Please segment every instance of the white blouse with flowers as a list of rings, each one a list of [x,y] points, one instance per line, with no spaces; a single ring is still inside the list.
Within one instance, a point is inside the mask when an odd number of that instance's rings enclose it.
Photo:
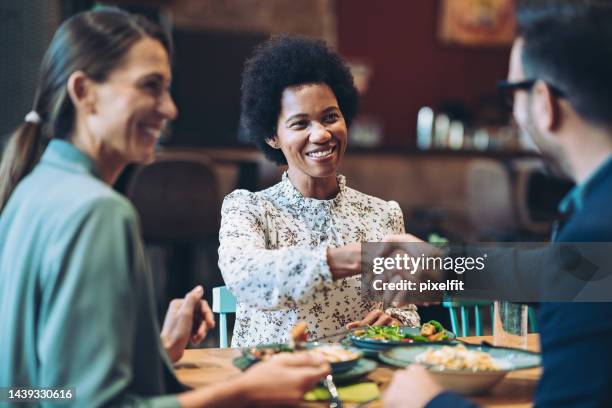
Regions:
[[[362,320],[370,310],[381,305],[361,298],[360,275],[333,281],[326,257],[327,247],[339,247],[350,243],[381,241],[386,235],[404,233],[403,215],[396,201],[385,201],[359,192],[346,186],[344,176],[338,175],[339,194],[332,200],[320,200],[305,197],[291,184],[286,172],[279,183],[263,191],[252,193],[245,190],[237,190],[228,195],[223,202],[219,255],[219,266],[227,286],[237,299],[236,320],[232,342],[232,347],[239,347],[287,341],[291,327],[299,321],[307,322],[311,338],[326,336],[342,330],[349,322]],[[415,306],[410,306],[401,313],[402,324],[419,326],[419,317]]]

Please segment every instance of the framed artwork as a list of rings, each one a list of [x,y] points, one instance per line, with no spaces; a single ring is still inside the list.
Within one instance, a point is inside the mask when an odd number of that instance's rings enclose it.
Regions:
[[[439,35],[442,41],[446,43],[468,46],[503,46],[511,44],[514,36],[515,27],[514,6],[514,0],[440,0],[440,8]]]

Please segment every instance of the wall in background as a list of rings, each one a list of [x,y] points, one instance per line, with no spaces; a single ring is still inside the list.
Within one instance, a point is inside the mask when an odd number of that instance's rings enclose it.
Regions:
[[[60,20],[61,6],[60,1],[29,0],[31,1],[0,1],[0,146],[6,140],[12,131],[22,123],[24,117],[32,107],[41,59]]]
[[[373,69],[369,89],[362,101],[362,113],[380,120],[383,126],[384,144],[390,146],[410,146],[414,143],[417,110],[423,105],[438,106],[444,101],[458,100],[475,109],[483,96],[494,95],[495,80],[506,76],[509,47],[487,48],[469,48],[442,44],[437,35],[439,0],[386,0],[382,2],[363,0],[335,0],[334,14],[338,33],[338,49],[344,57],[366,61]],[[267,33],[245,33],[184,30],[176,34],[177,55],[174,93],[181,110],[175,129],[176,143],[186,145],[234,145],[238,143],[236,134],[239,105],[239,84],[243,61],[254,45],[266,37]],[[0,51],[1,59],[13,62],[0,69],[0,83],[2,102],[0,106],[0,134],[10,133],[30,108],[40,59],[59,18],[60,9],[74,2],[88,9],[90,1],[58,0],[43,2],[32,0],[27,2],[2,2],[0,8],[0,38],[9,46]]]
[[[471,48],[445,45],[437,38],[439,0],[388,0],[377,2],[366,0],[336,0],[339,51],[344,57],[366,61],[373,69],[368,91],[362,100],[362,114],[377,118],[383,123],[384,145],[403,146],[413,146],[416,136],[416,117],[419,108],[425,105],[435,107],[446,101],[463,101],[470,109],[476,109],[482,98],[495,95],[495,81],[506,76],[510,47],[484,48]]]
[[[238,136],[238,124],[240,112],[240,93],[241,75],[245,61],[252,53],[253,48],[272,34],[288,32],[324,39],[331,44],[336,44],[336,29],[334,0],[308,0],[296,1],[274,0],[173,0],[167,9],[172,13],[175,28],[174,35],[176,54],[175,76],[173,94],[180,109],[180,114],[175,122],[172,135],[164,142],[168,145],[197,146],[229,146],[242,144]]]

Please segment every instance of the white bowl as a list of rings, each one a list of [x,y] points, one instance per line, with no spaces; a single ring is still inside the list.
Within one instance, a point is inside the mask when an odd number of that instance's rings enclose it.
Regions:
[[[463,344],[470,350],[483,352],[490,354],[501,370],[487,371],[455,370],[441,369],[437,367],[427,367],[434,379],[446,389],[466,395],[470,395],[483,393],[491,389],[506,376],[508,372],[536,367],[541,364],[540,354],[518,349]],[[397,347],[380,353],[379,358],[385,363],[399,367],[403,367],[413,364],[417,364],[417,356],[431,348],[439,348],[445,346],[432,344],[407,347]]]
[[[468,395],[481,394],[491,389],[507,375],[508,371],[481,371],[477,372],[463,371],[453,371],[447,370],[441,371],[433,370],[429,370],[433,378],[444,388],[461,394]]]

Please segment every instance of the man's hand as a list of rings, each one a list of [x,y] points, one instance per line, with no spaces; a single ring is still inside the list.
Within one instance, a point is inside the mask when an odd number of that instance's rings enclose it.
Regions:
[[[202,286],[197,286],[192,290],[182,299],[175,299],[171,301],[164,320],[162,331],[160,336],[163,344],[172,362],[178,361],[182,356],[185,348],[190,341],[194,344],[199,344],[205,337],[208,331],[215,326],[213,314],[207,302],[202,299],[204,291]]]
[[[422,263],[427,258],[443,257],[443,252],[439,247],[431,245],[412,235],[408,234],[387,235],[383,240],[383,245],[373,247],[378,249],[377,253],[373,254],[367,254],[368,257],[377,257],[394,258],[398,256],[403,259],[404,255],[417,260],[420,258]],[[431,268],[423,268],[422,266],[415,270],[398,268],[386,270],[376,278],[386,282],[391,282],[395,283],[405,280],[413,282],[418,287],[419,283],[428,281],[437,282],[441,281],[444,275],[444,271]],[[392,290],[386,290],[383,296],[385,304],[392,304],[395,306],[400,306],[412,303],[423,305],[427,305],[439,301],[442,297],[442,293],[429,291],[423,293],[413,290],[398,291]]]
[[[348,330],[355,328],[363,326],[379,326],[400,325],[400,322],[384,312],[384,311],[379,309],[375,309],[369,313],[363,320],[359,321],[355,321],[350,323],[346,326]]]
[[[385,408],[422,408],[436,396],[443,391],[443,388],[435,381],[424,367],[419,365],[410,365],[406,369],[396,371],[393,377],[392,381],[383,397]]]
[[[272,357],[269,361],[256,364],[245,372],[242,376],[238,378],[244,391],[243,398],[250,402],[246,405],[268,406],[285,405],[293,406],[303,401],[303,394],[315,387],[317,383],[331,372],[330,366],[322,357],[305,353],[283,353]]]

